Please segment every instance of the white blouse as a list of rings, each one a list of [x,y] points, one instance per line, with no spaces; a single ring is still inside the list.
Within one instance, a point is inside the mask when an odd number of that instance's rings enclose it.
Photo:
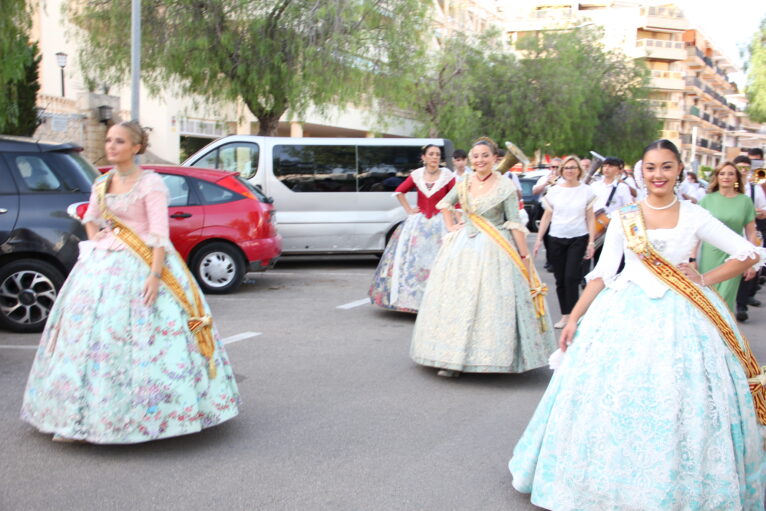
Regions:
[[[566,187],[559,185],[552,186],[541,202],[545,209],[552,209],[553,213],[548,235],[559,238],[573,238],[589,234],[586,219],[586,209],[592,206],[596,196],[590,186],[583,184],[573,187]]]
[[[609,213],[626,205],[634,202],[631,194],[628,185],[620,181],[615,181],[611,184],[607,185],[602,181],[598,181],[590,184],[596,196],[596,199],[593,206],[594,211],[598,211],[602,209]],[[612,195],[611,200],[607,207],[606,203],[609,198]],[[617,187],[613,195],[612,190]]]
[[[677,226],[670,229],[647,229],[647,235],[653,247],[670,262],[675,265],[688,261],[690,257],[695,257],[695,249],[699,241],[704,241],[729,254],[729,259],[737,259],[743,261],[753,256],[759,256],[758,266],[762,266],[766,260],[766,250],[755,246],[727,227],[702,207],[684,200],[681,204]],[[630,282],[636,284],[652,298],[662,297],[669,288],[645,267],[637,255],[628,248],[618,211],[614,212],[606,233],[603,248],[598,264],[586,277],[587,281],[597,278],[602,278],[608,288],[622,289]],[[617,273],[623,254],[625,258],[625,266],[621,273]]]

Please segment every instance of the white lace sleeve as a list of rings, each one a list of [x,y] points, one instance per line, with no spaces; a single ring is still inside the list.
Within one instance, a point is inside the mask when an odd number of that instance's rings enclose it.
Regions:
[[[102,216],[100,207],[98,202],[96,190],[96,183],[93,183],[92,190],[90,195],[88,208],[81,221],[84,226],[87,223],[91,222],[100,228],[106,227],[106,222]]]
[[[584,277],[588,281],[597,278],[601,278],[606,281],[615,277],[617,273],[624,254],[624,235],[618,212],[611,214],[611,220],[607,228],[600,258],[597,264],[593,270]]]
[[[757,268],[763,266],[766,262],[766,250],[760,247],[756,247],[741,235],[736,233],[729,228],[705,209],[701,207],[697,206],[694,211],[697,222],[696,236],[701,240],[709,244],[730,255],[727,261],[734,259],[741,261],[756,257],[760,260],[753,266]]]

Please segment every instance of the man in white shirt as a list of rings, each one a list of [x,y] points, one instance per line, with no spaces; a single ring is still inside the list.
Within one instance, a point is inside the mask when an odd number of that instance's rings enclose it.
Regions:
[[[633,199],[628,185],[619,179],[624,163],[621,159],[614,157],[606,157],[600,172],[603,174],[603,179],[591,183],[590,185],[597,197],[593,207],[594,211],[604,210],[607,214],[611,214],[613,211],[633,202]]]
[[[533,187],[532,192],[535,195],[542,195],[547,187],[557,182],[560,174],[559,170],[561,162],[560,158],[556,157],[551,160],[549,167],[549,174],[540,177]]]
[[[733,162],[743,175],[745,179],[745,185],[744,194],[751,198],[754,204],[756,211],[756,226],[762,237],[766,234],[762,228],[765,227],[764,222],[766,218],[766,195],[762,186],[752,183],[752,172],[751,161],[749,157],[742,155],[736,157]],[[757,278],[747,281],[743,279],[740,283],[736,301],[736,316],[739,321],[744,321],[748,319],[747,306],[760,306],[761,302],[755,298],[758,283]]]

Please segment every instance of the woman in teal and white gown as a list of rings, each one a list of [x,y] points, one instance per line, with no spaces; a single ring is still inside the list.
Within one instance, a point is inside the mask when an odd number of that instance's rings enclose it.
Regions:
[[[645,240],[686,278],[667,283],[658,276],[631,250],[619,216],[628,213],[627,208],[612,218],[607,231],[602,255],[558,342],[565,354],[530,422],[516,446],[509,465],[515,489],[530,494],[532,504],[554,511],[681,511],[764,510],[764,441],[743,365],[722,337],[727,330],[737,348],[747,347],[724,301],[707,286],[726,280],[764,259],[766,252],[736,234],[696,204],[678,201],[673,188],[682,168],[677,147],[666,139],[650,144],[643,156],[643,176],[648,194],[639,207],[645,221]],[[729,260],[701,276],[688,262],[700,240],[729,252]],[[706,298],[711,306],[704,315],[698,307]],[[716,328],[710,317],[724,318]],[[617,274],[623,255],[626,267]]]

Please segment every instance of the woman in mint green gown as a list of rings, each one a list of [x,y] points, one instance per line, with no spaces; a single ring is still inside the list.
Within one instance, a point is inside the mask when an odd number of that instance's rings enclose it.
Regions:
[[[742,192],[744,188],[744,177],[732,162],[725,162],[717,168],[712,177],[710,187],[710,192],[700,201],[700,205],[711,213],[715,217],[736,233],[745,233],[746,238],[755,243],[755,208],[752,200]],[[728,254],[717,248],[707,243],[702,243],[699,261],[700,271],[704,273],[720,265],[729,258]],[[737,292],[742,276],[739,275],[714,286],[732,311],[734,311]],[[752,275],[746,274],[746,278],[754,277],[754,271]]]

